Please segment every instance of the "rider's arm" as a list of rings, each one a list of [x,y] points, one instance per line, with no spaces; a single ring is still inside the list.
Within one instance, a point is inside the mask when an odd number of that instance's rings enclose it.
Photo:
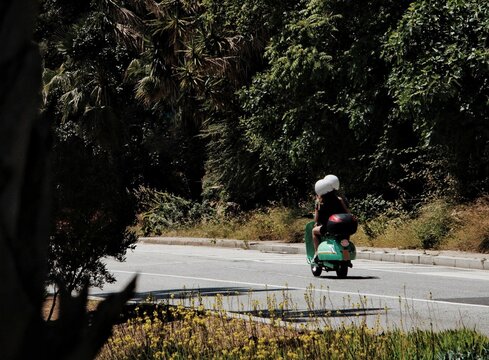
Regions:
[[[314,219],[314,221],[317,225],[318,221],[318,213],[319,205],[319,201],[320,200],[316,199],[315,206]]]
[[[342,197],[338,197],[338,198],[343,206],[345,210],[346,213],[351,213],[347,206],[345,201]]]

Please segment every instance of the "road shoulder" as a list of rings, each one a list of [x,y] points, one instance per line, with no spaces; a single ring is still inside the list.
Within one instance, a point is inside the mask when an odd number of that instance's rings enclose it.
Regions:
[[[434,251],[410,250],[391,248],[381,248],[357,247],[357,259],[415,264],[446,266],[459,268],[485,270],[489,270],[488,254],[474,253],[455,251]],[[160,237],[140,237],[138,242],[149,244],[183,245],[192,246],[225,247],[255,250],[265,252],[269,252],[289,254],[305,254],[305,246],[301,243],[286,243],[278,241],[249,241],[229,239],[196,238],[184,237]]]

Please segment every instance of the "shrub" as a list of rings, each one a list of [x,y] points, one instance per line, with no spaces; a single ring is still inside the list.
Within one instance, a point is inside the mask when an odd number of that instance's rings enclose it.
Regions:
[[[444,249],[481,252],[489,252],[489,197],[482,198],[474,203],[459,205],[453,205],[442,199],[416,206],[419,210],[408,212],[401,203],[384,201],[381,197],[369,196],[362,202],[355,201],[352,211],[360,218],[360,230],[354,235],[353,240],[357,246],[393,247],[400,248]],[[305,224],[311,220],[303,216],[309,209],[305,206],[291,208],[275,205],[243,213],[234,203],[193,202],[174,195],[145,188],[140,188],[137,195],[140,206],[139,225],[144,235],[165,235],[217,238],[229,238],[254,241],[261,240],[279,240],[289,242],[303,242]]]
[[[134,223],[136,216],[136,204],[133,197],[127,190],[127,186],[117,158],[109,151],[103,151],[93,144],[88,144],[78,137],[58,129],[54,138],[53,162],[53,216],[48,247],[48,284],[63,284],[69,292],[81,289],[87,285],[100,287],[115,280],[114,276],[109,272],[103,260],[106,257],[112,257],[123,262],[127,250],[133,248],[137,239],[136,234],[126,228]]]
[[[453,223],[452,217],[450,216],[449,207],[447,203],[443,201],[437,201],[424,206],[420,216],[415,220],[414,231],[423,249],[435,249],[439,248],[441,244],[450,231]]]
[[[213,203],[206,201],[202,203],[194,202],[163,192],[141,187],[137,193],[140,206],[139,224],[141,231],[145,236],[167,234],[165,235],[217,238],[231,238],[241,240],[280,240],[288,242],[303,242],[304,228],[307,221],[302,215],[304,208],[288,208],[280,206],[272,206],[243,213],[235,203]]]
[[[372,244],[373,240],[384,235],[390,227],[396,227],[405,221],[408,216],[407,212],[403,209],[402,204],[385,200],[382,196],[377,196],[370,194],[363,199],[355,202],[353,207],[352,205],[352,212],[358,217],[359,221],[362,225],[362,231],[367,238],[369,243]]]
[[[452,207],[443,200],[434,200],[423,205],[419,205],[419,210],[410,212],[403,210],[402,205],[393,203],[381,213],[363,222],[359,234],[355,238],[357,245],[364,245],[380,247],[414,248],[433,249],[439,249],[456,226],[456,222],[450,214]]]
[[[141,230],[144,235],[161,235],[164,231],[194,225],[207,219],[213,219],[216,215],[216,208],[207,203],[200,203],[191,201],[169,193],[155,190],[144,187],[140,187],[136,193],[140,209],[140,222]]]
[[[351,207],[352,212],[362,221],[367,221],[375,218],[382,214],[386,213],[392,204],[385,200],[382,196],[378,196],[371,194],[367,194],[363,199],[359,199],[354,202]]]
[[[293,209],[282,207],[270,207],[256,210],[245,217],[240,221],[240,225],[235,234],[238,239],[251,240],[280,240],[290,242],[299,242],[303,241],[305,224],[307,220],[300,217],[300,209]]]

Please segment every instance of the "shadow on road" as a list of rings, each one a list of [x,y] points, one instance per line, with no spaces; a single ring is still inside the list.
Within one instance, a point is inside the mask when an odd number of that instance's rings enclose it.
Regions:
[[[365,280],[380,279],[379,277],[373,276],[349,276],[345,278],[339,278],[335,275],[324,275],[316,278],[324,279],[337,280],[341,281],[348,280]]]
[[[124,315],[121,316],[121,321],[138,315],[143,311],[151,313],[154,306],[171,307],[176,305],[172,300],[182,301],[183,306],[191,306],[193,299],[197,299],[196,303],[201,303],[198,299],[202,299],[208,297],[222,296],[232,298],[236,296],[250,296],[256,293],[271,293],[272,298],[276,292],[283,292],[285,289],[272,288],[265,289],[261,288],[235,287],[208,287],[210,288],[174,289],[136,293],[132,299],[132,304],[127,306]],[[303,309],[261,309],[255,307],[246,310],[236,311],[229,311],[232,313],[247,316],[251,316],[260,318],[277,319],[284,321],[296,323],[304,323],[320,319],[356,317],[383,314],[387,309],[374,307],[376,308],[361,307],[338,309],[315,309],[311,310]],[[109,297],[111,293],[96,294],[102,297]],[[268,306],[265,299],[264,303],[256,306]],[[166,318],[167,322],[172,319]],[[295,290],[292,287],[288,290]],[[360,277],[359,278],[364,279],[367,277]],[[337,277],[331,277],[333,280]],[[167,312],[165,316],[168,317]]]
[[[380,314],[385,312],[386,308],[354,308],[348,309],[332,309],[310,310],[283,310],[279,309],[273,310],[262,310],[248,311],[232,312],[243,315],[249,315],[264,318],[273,318],[296,323],[308,322],[315,319],[325,318],[355,317]]]
[[[218,295],[227,296],[231,296],[252,295],[253,293],[264,292],[271,292],[284,291],[283,289],[271,288],[266,289],[262,288],[232,287],[212,287],[208,288],[192,288],[160,290],[145,292],[136,292],[132,300],[137,302],[150,300],[153,301],[157,301],[177,299],[187,299],[203,297],[213,297]],[[111,295],[111,293],[102,293],[96,295],[102,297],[107,297]],[[293,291],[293,288],[288,289]]]

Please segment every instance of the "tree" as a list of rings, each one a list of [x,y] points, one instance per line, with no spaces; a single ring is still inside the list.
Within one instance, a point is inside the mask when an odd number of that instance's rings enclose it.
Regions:
[[[53,160],[53,169],[55,169],[55,181],[54,222],[49,244],[48,283],[55,285],[60,284],[69,292],[79,291],[85,286],[101,287],[107,282],[114,282],[115,278],[106,268],[103,258],[109,256],[123,262],[127,250],[134,248],[137,238],[133,232],[127,230],[128,226],[134,223],[135,215],[135,204],[121,177],[121,171],[106,152],[96,153],[79,138],[68,138],[55,143]],[[61,289],[56,286],[55,299]]]
[[[218,95],[217,101],[211,98],[205,102],[206,120],[202,135],[206,138],[207,157],[204,181],[204,197],[211,200],[237,202],[246,208],[266,203],[270,198],[269,178],[260,163],[259,153],[251,151],[245,136],[246,129],[240,121],[243,111],[239,97],[239,90],[244,86],[249,86],[255,74],[263,69],[266,64],[264,57],[265,49],[272,37],[281,31],[286,20],[283,15],[296,7],[296,1],[260,1],[250,0],[242,1],[228,0],[223,2],[207,1],[206,18],[211,18],[215,33],[222,33],[239,38],[238,47],[225,56],[229,59],[229,67],[220,77],[216,87],[211,93]]]
[[[150,0],[139,10],[140,16],[145,22],[146,26],[140,34],[146,41],[145,51],[131,62],[127,70],[128,80],[136,85],[136,98],[148,107],[167,114],[172,124],[169,130],[177,140],[175,156],[184,175],[183,180],[187,189],[182,195],[196,199],[200,198],[202,190],[201,180],[204,170],[205,149],[202,139],[198,136],[203,122],[198,96],[207,80],[203,69],[217,69],[222,65],[208,57],[202,45],[201,22],[199,18],[202,7],[198,1],[164,1],[158,4]]]
[[[388,121],[387,117],[392,104],[385,86],[388,70],[380,55],[384,33],[399,20],[406,4],[392,1],[370,1],[366,3],[315,0],[300,2],[297,11],[289,12],[283,30],[273,37],[267,49],[266,57],[270,66],[255,77],[251,86],[241,92],[242,105],[245,112],[241,122],[246,129],[246,138],[253,152],[260,154],[260,165],[269,176],[269,182],[276,191],[274,197],[289,197],[295,200],[310,192],[314,181],[328,173],[337,173],[356,197],[367,191],[385,190],[386,177],[376,177],[365,184],[364,180]]]
[[[263,1],[259,2],[253,0],[241,1],[229,0],[222,2],[208,0],[203,2],[189,1],[165,1],[156,6],[147,5],[146,14],[139,12],[149,26],[146,31],[147,47],[145,53],[130,65],[128,72],[137,84],[136,96],[148,105],[161,108],[170,105],[176,123],[186,137],[181,146],[185,151],[182,158],[190,157],[197,167],[200,161],[199,180],[204,175],[204,197],[212,196],[218,187],[221,200],[230,200],[245,202],[251,199],[256,192],[264,193],[257,176],[256,157],[248,152],[244,145],[241,128],[238,120],[240,111],[236,90],[250,81],[252,75],[263,66],[263,50],[271,34],[279,28],[277,24],[282,21],[282,13],[292,6],[292,2]],[[200,144],[200,148],[188,146],[189,142]],[[197,191],[202,192],[202,186]]]
[[[311,1],[303,4],[303,8],[290,14],[283,32],[274,37],[266,53],[270,66],[267,70],[257,75],[250,87],[242,92],[241,97],[245,114],[241,122],[246,130],[245,134],[252,151],[260,154],[260,165],[269,178],[269,185],[275,189],[275,195],[295,199],[316,174],[315,166],[303,166],[307,164],[315,164],[319,168],[329,167],[340,158],[333,156],[326,156],[336,146],[341,146],[336,140],[340,132],[348,131],[347,122],[334,118],[330,104],[334,95],[328,87],[333,72],[331,55],[328,51],[327,44],[333,40],[333,35],[338,17],[327,13],[324,2]],[[329,126],[331,131],[323,132]]]
[[[49,246],[49,274],[47,280],[49,284],[61,284],[68,293],[79,291],[86,286],[100,286],[115,279],[107,270],[102,260],[107,255],[122,261],[127,250],[134,247],[136,236],[126,228],[135,222],[136,204],[130,192],[135,177],[126,167],[130,151],[131,136],[127,129],[137,108],[124,100],[131,91],[122,86],[124,62],[128,63],[130,50],[114,41],[117,34],[114,30],[120,29],[115,21],[110,22],[105,11],[108,6],[116,6],[112,1],[102,1],[88,6],[80,6],[85,11],[75,14],[69,9],[79,9],[80,5],[68,3],[61,6],[55,2],[43,2],[41,19],[37,34],[45,51],[43,57],[45,61],[42,116],[52,124],[54,184],[54,217]],[[55,30],[48,30],[52,20],[65,30],[61,39]],[[65,18],[57,16],[53,20],[54,14],[65,14]],[[54,300],[61,288],[56,288]],[[117,11],[127,13],[117,7]]]
[[[487,191],[486,185],[489,178],[489,134],[487,126],[489,118],[488,106],[489,90],[489,57],[487,49],[487,35],[489,31],[489,3],[474,0],[462,1],[443,0],[431,1],[420,1],[413,2],[397,26],[389,35],[386,42],[384,56],[392,68],[388,81],[389,89],[396,105],[392,116],[396,124],[408,123],[420,139],[420,146],[425,149],[443,149],[438,154],[437,160],[449,159],[444,174],[457,180],[459,194],[471,198]]]

